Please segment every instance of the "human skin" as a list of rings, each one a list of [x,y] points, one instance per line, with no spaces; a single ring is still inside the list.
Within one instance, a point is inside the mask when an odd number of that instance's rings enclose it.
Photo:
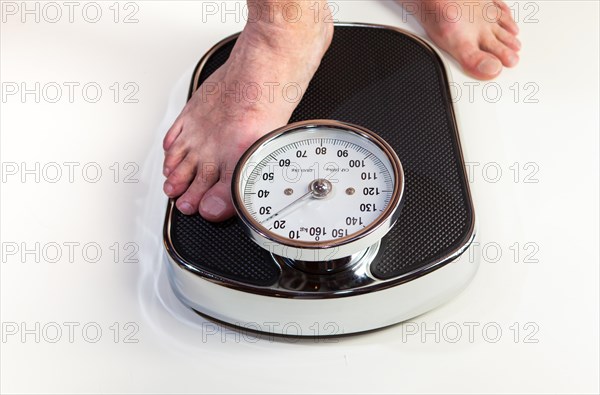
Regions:
[[[287,124],[300,98],[290,99],[283,88],[292,84],[303,95],[332,40],[334,28],[326,0],[247,0],[249,10],[262,10],[248,17],[248,22],[236,42],[229,59],[198,88],[167,133],[163,143],[165,154],[163,172],[165,176],[164,191],[168,197],[175,199],[177,208],[186,215],[199,214],[209,221],[218,222],[234,216],[230,188],[233,171],[238,160],[248,147],[265,134]],[[502,1],[402,0],[401,4],[419,21],[432,41],[458,61],[466,73],[478,79],[487,80],[497,77],[504,67],[516,66],[521,45],[516,37],[518,30],[507,7]],[[263,93],[248,98],[242,92]],[[293,18],[285,10],[294,10]]]

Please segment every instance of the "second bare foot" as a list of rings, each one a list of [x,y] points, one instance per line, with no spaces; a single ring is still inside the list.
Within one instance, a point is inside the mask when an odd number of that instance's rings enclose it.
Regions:
[[[504,67],[514,67],[519,61],[518,53],[521,47],[521,42],[516,37],[519,30],[511,15],[511,11],[503,1],[499,0],[466,1],[446,0],[401,0],[400,3],[418,20],[434,43],[447,52],[459,62],[466,73],[478,79],[487,80],[497,77]]]

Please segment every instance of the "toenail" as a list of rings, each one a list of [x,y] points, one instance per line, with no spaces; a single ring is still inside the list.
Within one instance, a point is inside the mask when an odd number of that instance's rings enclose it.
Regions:
[[[168,167],[166,167],[163,169],[163,173],[165,177],[168,177],[171,171]]]
[[[518,59],[516,55],[510,55],[508,58],[508,63],[510,67],[511,67],[517,64]]]
[[[481,73],[488,75],[494,75],[500,72],[502,66],[499,60],[489,58],[484,60],[479,64],[478,69]]]
[[[178,208],[182,213],[187,214],[193,214],[194,210],[191,204],[187,203],[188,202],[183,202],[178,205]]]
[[[522,44],[519,39],[515,38],[515,42],[518,48],[521,48]]]
[[[201,207],[202,211],[211,216],[216,217],[220,216],[224,212],[226,208],[225,202],[221,199],[217,197],[213,196],[209,196],[201,201]]]
[[[164,188],[166,194],[168,195],[172,194],[174,189],[173,186],[167,183]]]

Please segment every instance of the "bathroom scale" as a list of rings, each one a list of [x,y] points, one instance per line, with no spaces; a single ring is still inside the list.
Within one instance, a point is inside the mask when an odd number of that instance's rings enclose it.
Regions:
[[[186,306],[207,317],[246,330],[296,336],[334,336],[368,331],[405,321],[449,301],[471,281],[479,263],[464,256],[476,237],[475,216],[446,68],[438,52],[423,39],[400,29],[386,26],[344,23],[336,25],[333,41],[320,66],[287,125],[264,136],[245,152],[235,169],[231,188],[236,217],[221,223],[209,223],[198,215],[186,216],[176,208],[174,199],[168,202],[164,227],[164,240],[170,283],[176,295]],[[228,59],[238,34],[219,42],[200,60],[193,75],[188,97]]]

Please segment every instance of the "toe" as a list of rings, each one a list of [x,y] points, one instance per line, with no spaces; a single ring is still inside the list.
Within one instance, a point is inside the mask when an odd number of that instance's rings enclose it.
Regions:
[[[230,182],[224,182],[220,180],[205,194],[201,201],[199,209],[200,214],[207,220],[213,222],[217,222],[225,220],[231,217],[236,213],[232,203],[231,196],[231,189]]]
[[[171,174],[181,163],[187,156],[189,151],[183,144],[178,144],[171,145],[171,148],[165,153],[165,157],[163,165],[163,175],[168,178]]]
[[[163,149],[166,151],[170,150],[170,148],[181,132],[183,128],[182,122],[178,119],[177,119],[168,131],[163,140]]]
[[[510,9],[503,0],[493,0],[493,3],[502,10],[503,13],[510,13]]]
[[[517,37],[503,28],[498,26],[497,27],[494,32],[497,39],[505,45],[511,49],[515,51],[519,51],[521,47],[521,44]]]
[[[512,34],[517,35],[519,31],[518,25],[515,22],[512,17],[512,12],[504,2],[499,0],[493,2],[500,8],[501,14],[497,24],[504,28]]]
[[[169,175],[164,184],[163,188],[166,195],[172,198],[179,196],[187,189],[196,174],[197,161],[191,155],[187,155]]]
[[[519,58],[515,51],[514,51],[505,45],[495,37],[485,40],[481,45],[481,49],[489,53],[501,61],[503,66],[510,67],[514,67],[518,62]]]
[[[217,165],[207,162],[203,163],[199,163],[196,161],[196,166],[194,170],[195,176],[193,181],[189,186],[183,195],[177,200],[176,205],[181,212],[187,215],[197,214],[199,211],[199,204],[204,195],[219,179],[219,169]]]
[[[181,212],[187,215],[197,214],[199,211],[199,206],[200,202],[207,190],[211,188],[215,181],[205,177],[199,172],[192,183],[182,196],[177,200],[176,205]]]
[[[482,80],[486,80],[494,78],[502,71],[502,63],[498,58],[474,45],[468,42],[466,42],[456,46],[450,51],[451,55],[455,57],[467,73],[476,78]]]

